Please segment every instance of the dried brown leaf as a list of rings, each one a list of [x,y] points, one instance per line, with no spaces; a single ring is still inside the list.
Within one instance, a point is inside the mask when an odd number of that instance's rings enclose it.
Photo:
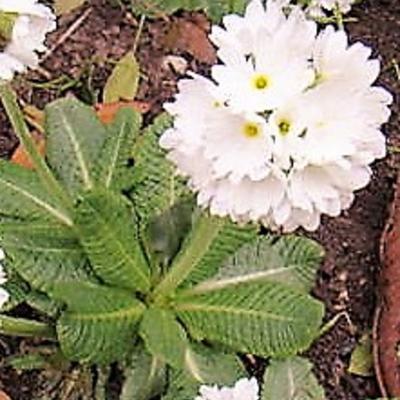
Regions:
[[[204,25],[201,26],[195,22],[181,19],[177,19],[172,23],[171,27],[164,38],[164,45],[169,49],[173,51],[176,50],[187,52],[200,62],[208,64],[214,64],[216,61],[216,53],[214,48],[208,38],[208,33],[205,29]]]

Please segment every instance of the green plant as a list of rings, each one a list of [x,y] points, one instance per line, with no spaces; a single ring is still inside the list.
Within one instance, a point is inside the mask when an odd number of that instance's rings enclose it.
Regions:
[[[260,235],[256,226],[240,226],[227,220],[213,217],[193,206],[193,199],[158,145],[158,138],[170,125],[170,117],[162,115],[144,130],[140,115],[130,109],[122,109],[112,124],[105,126],[99,121],[91,108],[71,98],[58,100],[46,107],[46,159],[40,156],[33,145],[14,96],[8,87],[2,85],[0,95],[15,129],[35,165],[34,172],[0,159],[0,187],[2,194],[0,209],[0,245],[5,251],[12,306],[24,301],[44,314],[46,322],[17,319],[4,315],[0,316],[0,332],[8,334],[43,336],[55,341],[65,358],[85,364],[105,365],[118,360],[123,367],[126,379],[121,399],[147,399],[162,392],[166,398],[182,398],[189,393],[195,393],[200,383],[229,384],[245,373],[236,353],[250,353],[265,357],[280,357],[292,355],[307,348],[318,334],[323,314],[323,305],[308,294],[323,252],[319,245],[309,239],[293,236]]]

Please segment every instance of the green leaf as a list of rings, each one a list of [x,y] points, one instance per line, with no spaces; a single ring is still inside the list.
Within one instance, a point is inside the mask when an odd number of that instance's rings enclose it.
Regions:
[[[217,21],[225,14],[234,12],[239,13],[243,12],[245,6],[248,2],[248,0],[132,0],[132,7],[134,12],[138,14],[143,14],[150,17],[159,17],[164,14],[170,14],[182,9],[191,11],[196,10],[205,10],[213,20]]]
[[[119,400],[146,400],[157,397],[163,392],[166,382],[166,366],[159,358],[149,355],[143,346],[138,346],[135,350],[129,363],[124,369],[123,372],[125,379]]]
[[[135,97],[138,89],[140,73],[139,65],[133,53],[134,52],[129,52],[124,57],[119,60],[107,81],[104,89],[103,98],[103,103],[108,103],[117,102],[121,100],[133,100]]]
[[[262,356],[284,356],[294,354],[307,348],[318,334],[324,311],[322,303],[310,297],[279,283],[271,282],[266,282],[261,284],[253,283],[243,284],[208,292],[203,294],[191,294],[189,290],[177,297],[174,304],[177,315],[194,337],[201,338],[226,345],[239,352],[247,352]]]
[[[88,269],[88,260],[81,247],[73,231],[66,227],[45,222],[21,222],[19,223],[0,223],[0,242],[7,255],[7,264],[34,288],[45,292],[51,289],[53,284],[65,280],[90,280]]]
[[[6,283],[1,286],[7,291],[9,295],[9,299],[6,303],[2,305],[1,310],[3,312],[11,310],[25,301],[29,295],[30,289],[28,284],[17,274],[7,268],[7,279]]]
[[[230,256],[236,252],[238,248],[246,243],[254,240],[257,236],[257,228],[252,225],[240,226],[227,219],[222,219],[215,217],[209,217],[209,220],[204,222],[206,224],[213,224],[214,222],[220,223],[218,229],[214,231],[212,236],[195,233],[201,228],[202,223],[200,220],[193,225],[193,229],[182,250],[178,257],[183,257],[194,252],[193,248],[201,248],[201,255],[196,259],[196,263],[186,280],[186,286],[195,284],[215,275],[218,271],[224,261]]]
[[[20,219],[25,219],[29,220],[42,219],[56,221],[66,225],[71,225],[71,222],[65,212],[59,206],[53,196],[49,194],[40,182],[39,179],[35,173],[22,167],[0,159],[0,190],[1,194],[0,211],[0,215]]]
[[[239,248],[237,252],[225,262],[216,275],[210,280],[201,282],[196,288],[197,292],[213,290],[217,287],[221,288],[247,282],[256,282],[271,281],[285,283],[308,294],[314,284],[315,276],[324,254],[322,247],[312,240],[298,236],[288,235],[279,237],[263,236],[256,237],[255,240]]]
[[[176,368],[182,368],[185,362],[186,352],[188,345],[186,334],[184,330],[177,321],[174,315],[168,311],[154,308],[150,308],[144,314],[140,329],[140,334],[149,352],[158,358]]]
[[[54,5],[56,14],[58,15],[62,15],[67,13],[79,7],[84,4],[86,0],[55,0],[55,4]]]
[[[171,126],[171,119],[167,114],[162,114],[155,119],[152,125],[145,129],[138,141],[136,142],[133,155],[135,162],[134,174],[132,182],[133,190],[131,195],[141,222],[143,226],[150,220],[161,214],[175,204],[184,196],[188,196],[189,192],[188,189],[181,179],[177,177],[175,167],[166,157],[166,152],[159,146],[158,141],[163,132]]]
[[[42,354],[29,354],[14,356],[11,357],[6,360],[6,364],[19,371],[24,371],[39,370],[48,367],[48,363],[46,359]]]
[[[308,361],[299,357],[293,357],[286,360],[272,360],[270,365],[265,372],[263,388],[262,400],[326,400],[323,388],[319,384],[312,372],[312,364]]]
[[[153,261],[153,264],[163,268],[168,267],[178,252],[184,239],[191,227],[192,223],[193,205],[193,201],[184,201],[178,203],[154,219],[150,221],[147,229],[145,239],[148,251]]]
[[[200,385],[205,384],[212,385],[216,384],[229,386],[233,384],[240,378],[246,376],[246,372],[243,366],[234,354],[228,354],[219,349],[202,345],[193,345],[187,357],[185,370],[178,370],[174,369],[169,371],[169,383],[166,395],[161,398],[164,400],[181,400],[194,399],[198,393]]]
[[[53,297],[67,304],[67,309],[57,322],[57,335],[63,352],[69,359],[83,362],[105,364],[124,358],[132,350],[137,323],[145,308],[143,304],[137,300],[127,291],[88,284],[78,283],[59,283],[53,292]]]
[[[190,348],[187,350],[185,360],[185,372],[191,380],[205,384],[231,385],[246,374],[245,368],[236,355],[225,351],[214,346],[212,347],[201,344],[192,343]]]
[[[137,238],[137,229],[134,214],[128,201],[121,196],[109,191],[99,189],[91,192],[81,198],[76,209],[75,223],[78,228],[82,244],[91,262],[92,267],[96,274],[107,283],[111,285],[146,292],[150,287],[150,275],[148,266]]]
[[[93,109],[73,98],[68,98],[55,101],[46,107],[46,132],[47,136],[46,145],[46,156],[52,170],[56,176],[73,197],[85,189],[90,189],[94,187],[95,180],[94,173],[95,169],[93,168],[100,154],[100,150],[107,137],[107,132],[105,128],[98,119]]]
[[[97,184],[101,187],[109,188],[116,191],[121,191],[132,186],[133,178],[133,169],[130,164],[134,161],[132,153],[134,144],[137,138],[141,124],[141,115],[130,108],[123,108],[117,114],[113,122],[109,128],[110,134],[105,143],[97,163]]]

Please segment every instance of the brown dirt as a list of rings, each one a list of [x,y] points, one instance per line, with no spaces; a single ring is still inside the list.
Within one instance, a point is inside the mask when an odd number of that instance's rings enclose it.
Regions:
[[[358,194],[356,202],[350,211],[335,219],[326,219],[319,231],[311,236],[320,241],[326,248],[327,256],[319,274],[314,294],[325,302],[327,311],[327,321],[342,311],[348,312],[352,326],[343,318],[327,333],[314,344],[308,353],[315,365],[314,369],[319,380],[326,389],[328,400],[363,400],[379,396],[375,379],[357,377],[346,372],[351,353],[361,334],[371,329],[375,305],[377,275],[379,271],[379,238],[387,216],[387,209],[392,197],[398,159],[392,154],[387,159],[376,164],[374,177],[369,187]],[[54,98],[71,92],[84,100],[95,103],[100,99],[100,91],[112,67],[110,60],[116,60],[132,47],[138,23],[132,16],[112,7],[104,0],[90,0],[85,8],[91,8],[91,12],[79,29],[43,63],[44,73],[32,72],[27,79],[19,79],[17,86],[20,94],[26,102],[41,107]],[[170,19],[147,22],[140,39],[137,54],[144,75],[138,97],[152,104],[151,116],[160,111],[162,103],[171,97],[175,91],[178,74],[163,64],[164,57],[171,54],[183,56],[188,62],[189,70],[204,71],[208,68],[206,63],[199,62],[188,50],[168,50],[165,41],[172,23],[179,18],[194,23],[202,29],[207,27],[204,18],[195,14],[183,14]],[[393,58],[399,58],[400,36],[400,4],[398,0],[366,0],[363,4],[355,8],[352,14],[358,21],[347,25],[353,40],[359,40],[371,46],[381,59],[384,71],[379,82],[394,93],[399,92],[400,84],[390,63]],[[37,374],[19,374],[9,369],[1,369],[0,374],[0,389],[6,390],[14,400],[32,400],[38,388]],[[0,156],[9,156],[16,145],[16,140],[11,134],[3,112],[0,112]],[[64,75],[80,81],[73,87],[65,90],[33,87],[32,82],[38,83]],[[392,120],[385,128],[391,145],[400,145],[399,109],[395,105]],[[51,36],[50,43],[54,44],[68,27],[83,11],[79,11],[61,19],[60,30]],[[4,341],[9,348],[8,352],[15,352],[20,342],[0,338],[0,357],[6,354],[1,345]]]

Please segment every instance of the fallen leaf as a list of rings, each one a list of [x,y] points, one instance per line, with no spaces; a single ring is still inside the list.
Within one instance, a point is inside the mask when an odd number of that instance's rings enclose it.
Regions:
[[[22,166],[29,169],[33,169],[34,167],[30,158],[26,152],[23,146],[20,144],[12,155],[11,160],[14,163]],[[45,141],[44,136],[36,132],[35,131],[32,135],[37,148],[40,154],[43,156],[45,155]]]
[[[208,32],[194,22],[181,19],[176,19],[172,24],[170,29],[164,38],[163,42],[166,47],[171,50],[178,50],[187,52],[199,61],[208,64],[214,64],[216,61],[216,53],[214,48],[208,38]]]
[[[350,365],[347,372],[357,375],[367,377],[373,376],[373,361],[372,342],[370,334],[364,334],[357,345],[353,351],[351,356]]]
[[[119,109],[123,107],[130,107],[134,110],[142,114],[148,112],[152,106],[148,103],[143,101],[133,101],[125,102],[119,101],[121,102],[107,103],[109,104],[100,103],[95,106],[97,115],[101,121],[105,124],[111,123]]]
[[[107,81],[104,89],[103,98],[103,103],[111,103],[123,100],[131,100],[135,98],[138,89],[139,81],[139,65],[133,53],[131,51],[119,60]]]
[[[59,15],[65,14],[79,7],[84,4],[86,0],[55,0],[54,7],[56,14]]]
[[[11,399],[5,392],[0,390],[0,400],[11,400]]]

